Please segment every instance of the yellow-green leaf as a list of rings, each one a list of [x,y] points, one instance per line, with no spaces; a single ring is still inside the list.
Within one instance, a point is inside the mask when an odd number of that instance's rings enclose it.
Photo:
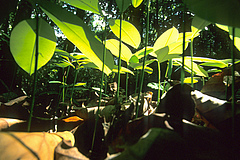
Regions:
[[[143,0],[132,0],[132,5],[136,8],[141,4]]]
[[[208,76],[207,70],[206,72],[202,67],[197,64],[193,62],[192,61],[193,65],[193,71],[196,75],[205,77],[209,77]],[[187,72],[191,73],[191,60],[186,60],[185,58],[184,63],[185,66],[183,67],[185,68]],[[178,63],[178,65],[182,65],[182,58],[174,58],[173,61]]]
[[[106,41],[106,48],[110,50],[112,54],[116,56],[117,57],[119,57],[119,43],[121,42],[115,39],[110,39]],[[129,62],[129,60],[132,56],[132,52],[131,51],[127,46],[122,43],[121,44],[121,59],[127,62]]]
[[[129,73],[133,75],[135,74],[130,70],[126,68],[121,66],[120,73],[122,74]],[[118,73],[118,67],[119,66],[115,65],[113,70],[112,71],[116,73]]]
[[[142,59],[140,58],[144,57],[145,47],[144,48],[138,51],[134,54],[138,59]],[[153,52],[153,47],[149,46],[147,46],[146,53],[147,56],[149,53]]]
[[[174,27],[171,28],[166,31],[158,38],[154,44],[153,48],[154,50],[155,51],[160,49],[172,43],[177,41],[179,36],[179,34],[178,30]]]
[[[16,26],[13,30],[11,34],[10,41],[10,49],[13,56],[18,65],[24,70],[31,75],[32,74],[34,73],[35,64],[36,42],[36,20],[30,19],[26,20],[24,20],[17,24]],[[39,19],[39,49],[38,64],[37,69],[38,69],[45,65],[52,57],[54,53],[54,51],[56,47],[56,38],[54,32],[54,31],[50,25],[42,19]]]
[[[65,1],[65,2],[70,4],[71,5],[80,9],[90,11],[97,14],[100,14],[99,9],[99,5],[98,0],[62,0],[60,1]]]
[[[176,43],[172,43],[169,45],[156,51],[155,50],[155,54],[156,55],[152,54],[153,56],[157,55],[158,62],[160,63],[166,61],[166,60],[179,57],[179,56],[182,52],[182,42],[174,42]],[[187,48],[188,44],[188,42],[186,42],[185,45],[185,49]]]
[[[103,61],[103,57],[104,45],[99,41],[95,38],[95,35],[90,29],[80,18],[65,10],[59,6],[49,2],[41,1],[40,0],[39,4],[42,9],[51,19],[56,24],[57,24],[64,34],[71,42],[77,46],[79,50],[97,66],[100,70],[102,69]],[[104,72],[108,75],[111,73],[114,65],[113,56],[107,49],[105,59],[106,59],[105,63]]]
[[[135,27],[134,25],[133,25],[129,22],[122,20],[121,37],[122,41],[130,45],[135,48],[138,48],[140,44],[141,40],[141,37],[138,31]],[[113,33],[119,38],[120,38],[120,21],[119,19],[113,20],[115,19],[110,19],[109,22],[110,27]]]
[[[186,77],[188,78],[184,78],[184,83],[191,83],[192,78],[190,77]],[[198,81],[198,77],[193,77],[193,83],[197,83]]]

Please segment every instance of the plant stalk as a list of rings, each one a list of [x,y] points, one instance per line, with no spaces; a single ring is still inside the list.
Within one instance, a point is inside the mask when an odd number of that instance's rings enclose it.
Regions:
[[[231,100],[232,108],[232,137],[235,137],[235,126],[236,128],[235,119],[236,112],[235,105],[235,97],[236,99],[235,90],[235,58],[234,53],[235,33],[235,29],[233,26],[232,30],[232,34],[233,38],[231,48],[231,53],[232,65],[231,69],[232,79],[232,102]]]
[[[183,47],[182,51],[183,49],[182,57],[182,61],[181,76],[181,84],[183,87],[185,74],[184,70],[184,67],[185,63],[184,65],[184,60],[185,56],[184,58],[185,54],[185,15],[186,7],[184,3],[183,6],[184,4],[183,18]]]
[[[37,8],[37,4],[36,6],[36,39],[35,46],[36,44],[35,53],[35,63],[34,74],[33,87],[32,100],[30,112],[28,123],[28,127],[27,131],[30,132],[32,119],[33,115],[33,110],[35,102],[36,91],[37,85],[37,72],[38,60],[39,52],[38,54],[39,46],[39,20]]]
[[[147,3],[147,15],[146,30],[146,35],[145,44],[145,48],[143,60],[143,69],[141,71],[140,84],[139,88],[138,97],[136,103],[136,118],[138,118],[139,107],[138,103],[140,99],[142,89],[144,78],[144,71],[145,67],[146,55],[148,43],[148,39],[149,25],[149,16],[150,4],[150,0],[148,0]]]

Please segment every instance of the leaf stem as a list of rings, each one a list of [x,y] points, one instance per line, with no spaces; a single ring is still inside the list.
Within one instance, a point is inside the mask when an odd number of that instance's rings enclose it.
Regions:
[[[39,18],[37,6],[39,5],[36,5],[36,32],[36,39],[35,46],[36,44],[35,53],[35,63],[34,74],[33,87],[32,100],[30,112],[28,123],[28,126],[27,131],[30,132],[32,119],[33,115],[33,110],[35,102],[36,91],[37,85],[37,72],[38,60],[39,52],[38,54],[39,46]]]

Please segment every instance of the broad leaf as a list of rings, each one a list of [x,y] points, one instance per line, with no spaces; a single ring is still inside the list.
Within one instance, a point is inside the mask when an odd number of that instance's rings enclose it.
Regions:
[[[154,44],[153,48],[154,50],[155,51],[164,47],[172,43],[177,41],[179,36],[179,34],[178,30],[174,27],[172,28],[171,28],[166,31],[158,38]]]
[[[125,11],[131,4],[131,0],[116,0],[116,2],[118,6],[121,13]]]
[[[32,74],[34,73],[35,64],[36,44],[36,20],[30,19],[28,20],[24,20],[19,23],[13,30],[11,34],[10,41],[10,49],[13,56],[18,65],[24,70],[31,75]],[[39,19],[39,49],[38,64],[37,69],[38,69],[45,65],[51,58],[53,56],[56,45],[56,38],[54,32],[52,28],[48,23],[41,19]]]
[[[158,62],[160,63],[166,61],[166,60],[179,57],[179,56],[182,52],[182,42],[174,42],[176,43],[172,43],[169,45],[156,51],[155,52],[156,56],[157,54]],[[185,49],[187,48],[188,44],[188,42],[186,42],[185,45]],[[154,54],[151,55],[155,56]]]
[[[121,37],[122,41],[130,45],[135,48],[138,48],[141,41],[141,37],[137,29],[130,23],[126,21],[122,20]],[[110,19],[109,22],[110,27],[113,33],[119,38],[120,38],[120,21],[119,19],[113,20],[115,19]]]
[[[227,0],[229,1],[223,0],[210,0],[212,1],[206,0],[200,0],[202,1],[196,0],[183,0],[183,1],[187,6],[187,7],[191,10],[198,16],[204,19],[214,23],[218,23],[222,24],[236,27],[240,27],[240,20],[239,22],[240,14],[239,10],[240,4],[240,2],[237,0]]]
[[[100,14],[99,9],[99,5],[98,0],[93,0],[87,1],[89,0],[85,1],[87,0],[62,0],[60,1],[65,1],[67,3],[71,4],[73,6],[83,10],[87,10],[97,14]]]
[[[197,36],[198,36],[200,31],[210,24],[211,23],[197,16],[195,16],[192,21],[192,24],[191,29],[193,34],[191,39],[193,39]]]
[[[121,42],[115,39],[110,39],[106,41],[106,48],[110,50],[114,56],[115,55],[117,57],[119,57],[119,43]],[[129,62],[129,60],[132,56],[132,52],[131,51],[127,46],[122,43],[121,46],[121,59],[127,62]]]
[[[132,0],[132,5],[136,8],[141,4],[143,0]]]
[[[100,41],[96,39],[94,34],[86,24],[78,17],[70,13],[62,8],[61,7],[49,2],[46,2],[40,1],[39,4],[44,12],[55,22],[69,40],[78,47],[81,52],[95,64],[101,71],[102,68],[103,62],[103,56],[104,46]],[[105,59],[106,59],[105,64],[104,71],[107,75],[110,74],[112,69],[114,65],[113,57],[109,51],[107,49]]]

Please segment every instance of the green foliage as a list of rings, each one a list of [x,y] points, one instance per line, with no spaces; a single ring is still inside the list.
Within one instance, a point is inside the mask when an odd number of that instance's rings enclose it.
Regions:
[[[61,0],[64,1],[67,3],[69,3],[73,6],[80,9],[90,11],[94,13],[99,14],[101,13],[99,9],[99,5],[98,0],[85,1],[83,0]]]
[[[73,15],[60,7],[55,5],[52,3],[48,3],[41,1],[40,5],[43,10],[58,26],[63,32],[67,38],[71,41],[81,50],[83,54],[87,57],[101,70],[102,69],[103,61],[102,63],[103,57],[103,52],[104,46],[99,40],[95,38],[95,36],[91,31],[87,25],[79,18],[77,16]],[[113,58],[109,51],[107,51],[106,56],[105,68],[104,72],[108,75],[110,74],[112,69],[113,69]]]
[[[115,39],[110,39],[106,41],[106,48],[109,49],[114,56],[119,57],[119,43],[121,42]],[[127,62],[127,64],[132,56],[132,53],[130,49],[124,44],[122,42],[121,47],[121,59]]]
[[[13,30],[10,39],[10,48],[13,56],[18,65],[28,73],[30,74],[30,75],[34,73],[35,62],[36,44],[36,20],[30,19],[28,20],[24,20],[19,23]],[[39,22],[39,56],[37,69],[41,68],[43,66],[52,58],[56,45],[56,38],[54,34],[54,32],[50,25],[47,23],[42,19],[40,19]]]
[[[138,48],[141,41],[141,37],[137,29],[132,24],[128,22],[123,20],[122,23],[122,27],[121,29],[122,33],[121,37],[122,41],[130,45],[135,48]],[[119,38],[120,38],[120,20],[118,19],[116,20],[110,19],[109,22],[110,27],[113,33]]]

